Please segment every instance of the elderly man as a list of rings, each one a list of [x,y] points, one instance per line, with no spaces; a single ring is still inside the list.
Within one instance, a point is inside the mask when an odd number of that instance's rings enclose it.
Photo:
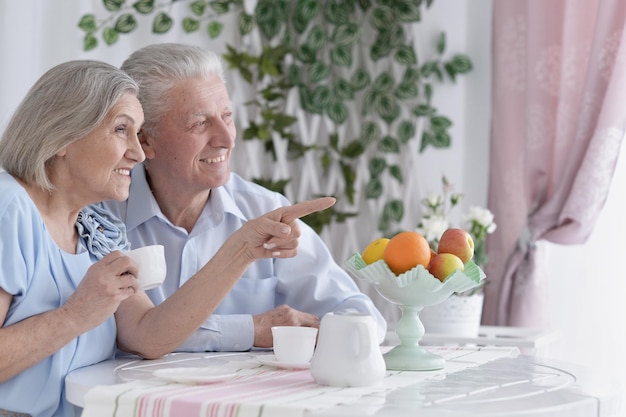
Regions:
[[[156,305],[163,302],[198,271],[231,234],[249,220],[276,208],[291,204],[284,196],[244,180],[230,170],[229,164],[236,136],[232,104],[224,82],[221,61],[216,55],[197,47],[178,44],[155,44],[136,51],[121,66],[140,86],[139,98],[144,110],[145,122],[140,133],[140,140],[146,156],[145,162],[133,171],[129,199],[124,202],[107,202],[105,206],[124,221],[133,247],[159,243],[165,246],[168,269],[165,284],[147,292]],[[359,312],[371,314],[377,322],[380,342],[384,337],[387,324],[370,299],[360,291],[348,274],[337,265],[321,239],[311,228],[302,223],[297,257],[290,259],[265,259],[254,262],[202,327],[178,349],[185,351],[242,351],[255,347],[272,347],[271,327],[279,325],[319,326],[320,317],[329,312]]]

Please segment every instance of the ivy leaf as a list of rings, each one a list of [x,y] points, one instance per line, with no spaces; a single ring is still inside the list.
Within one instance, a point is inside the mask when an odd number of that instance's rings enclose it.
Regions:
[[[324,11],[324,15],[326,19],[326,21],[336,26],[342,24],[348,23],[350,20],[350,15],[349,11],[346,7],[345,3],[341,1],[325,1],[326,6]]]
[[[430,118],[431,129],[436,133],[445,133],[445,132],[452,124],[451,120],[448,118],[444,116],[434,116]]]
[[[302,45],[296,52],[296,58],[300,61],[306,64],[312,64],[317,61],[315,49],[314,50],[306,45]]]
[[[217,21],[213,21],[208,24],[207,30],[208,34],[211,39],[216,39],[220,34],[223,28],[223,24],[221,22]]]
[[[299,85],[303,82],[302,79],[302,73],[301,69],[298,65],[294,64],[291,64],[288,69],[287,74],[287,79],[290,84],[294,86]]]
[[[370,74],[366,70],[362,69],[357,69],[354,73],[350,79],[350,82],[353,88],[357,91],[361,90],[365,88],[370,84],[371,80]]]
[[[379,31],[385,30],[389,28],[393,24],[394,20],[394,15],[392,9],[386,6],[379,6],[374,9],[372,13],[370,18],[370,22],[374,28],[375,28]]]
[[[391,165],[389,168],[389,172],[391,176],[397,180],[400,184],[403,184],[403,175],[400,166],[396,165]]]
[[[228,12],[229,10],[229,1],[212,1],[209,3],[212,9],[218,14],[224,14]]]
[[[182,22],[182,26],[185,33],[190,33],[194,32],[198,30],[200,26],[200,22],[197,20],[190,17],[185,17]]]
[[[357,177],[356,172],[350,165],[342,162],[340,162],[340,165],[344,181],[345,181],[345,188],[344,193],[347,197],[350,204],[354,204],[355,187],[354,186]]]
[[[375,178],[381,175],[387,165],[386,159],[378,157],[375,157],[371,159],[369,164],[370,178]]]
[[[381,134],[380,128],[376,123],[372,122],[367,122],[362,126],[360,134],[360,140],[365,147],[371,143],[376,142],[380,140]]]
[[[320,158],[320,164],[324,172],[328,171],[332,163],[332,158],[330,150],[326,149],[322,154]]]
[[[450,62],[450,64],[456,74],[464,74],[472,70],[473,66],[471,59],[467,55],[459,54],[455,54]]]
[[[191,3],[190,7],[193,14],[199,17],[203,15],[205,11],[207,3],[203,0],[196,0]]]
[[[431,103],[432,95],[432,86],[430,83],[426,83],[424,86],[424,93],[426,100],[426,101],[429,105]]]
[[[85,51],[89,51],[94,49],[98,46],[98,42],[95,36],[91,33],[88,33],[84,36],[83,41],[83,48]]]
[[[94,14],[87,14],[83,16],[82,16],[79,22],[78,27],[89,34],[93,33],[97,30],[96,19]],[[84,47],[86,46],[84,42]]]
[[[324,108],[330,104],[333,98],[332,94],[330,90],[327,86],[319,86],[314,89],[311,98],[312,105],[315,107]]]
[[[173,20],[167,13],[161,12],[154,18],[152,28],[152,32],[156,34],[161,34],[165,33],[169,31],[173,25]]]
[[[442,32],[438,38],[437,40],[436,49],[438,54],[441,55],[445,52],[446,46],[446,37],[445,32]]]
[[[383,191],[383,187],[381,182],[379,178],[371,178],[366,185],[365,196],[366,199],[378,199],[382,195]]]
[[[426,78],[430,77],[432,74],[438,71],[438,63],[434,61],[428,61],[430,62],[425,62],[422,66],[420,70],[422,76]]]
[[[391,124],[394,120],[398,118],[400,115],[401,110],[396,98],[391,94],[384,94],[378,102],[377,108],[377,112],[381,117],[387,124]]]
[[[251,33],[254,27],[255,19],[254,21],[254,16],[244,13],[246,12],[241,12],[239,16],[239,22],[238,20],[240,34],[245,35]]]
[[[352,159],[356,158],[361,155],[362,155],[365,149],[361,141],[355,140],[349,143],[343,148],[341,149],[340,154],[341,156]]]
[[[274,128],[278,131],[282,132],[287,128],[293,125],[297,120],[296,118],[287,114],[275,113],[272,118],[274,122]]]
[[[143,14],[148,14],[152,12],[154,8],[154,0],[139,0],[139,1],[134,2],[133,7],[138,13]]]
[[[413,47],[406,45],[402,45],[398,47],[394,56],[395,61],[402,65],[413,65],[417,64],[417,59]]]
[[[373,89],[379,92],[387,92],[392,90],[394,86],[394,79],[393,75],[389,72],[383,72],[378,76],[374,82]]]
[[[332,150],[338,151],[339,137],[337,133],[333,133],[329,135],[329,144]]]
[[[422,138],[421,139],[419,152],[422,153],[428,146],[433,144],[435,141],[434,135],[430,132],[425,130],[422,134]]]
[[[293,16],[292,20],[295,28],[299,33],[304,33],[308,25],[319,13],[321,9],[321,4],[319,0],[299,0],[296,5]]]
[[[354,95],[354,90],[351,84],[346,80],[342,78],[338,80],[333,89],[334,94],[338,99],[343,100],[349,100],[353,99]]]
[[[109,11],[116,11],[120,10],[120,9],[123,4],[125,0],[103,0],[103,4],[105,8]]]
[[[347,23],[336,26],[331,36],[332,41],[338,46],[344,46],[351,45],[359,39],[361,31],[359,26],[354,23]]]
[[[388,136],[383,137],[381,141],[378,144],[378,150],[384,153],[400,153],[400,147],[398,142],[394,137]]]
[[[432,107],[430,105],[424,104],[420,104],[413,108],[413,114],[419,117],[426,117],[434,115],[436,110]]]
[[[404,215],[404,203],[400,200],[393,200],[386,203],[383,209],[381,220],[379,227],[380,230],[386,230],[390,221],[398,222],[401,221]],[[381,225],[386,225],[385,229],[380,229]]]
[[[330,75],[330,70],[328,66],[324,62],[318,61],[313,64],[309,69],[308,74],[309,83],[314,84],[325,79]]]
[[[128,33],[135,29],[137,25],[135,18],[131,14],[125,13],[120,16],[115,23],[114,28],[118,33]]]
[[[399,21],[404,23],[419,22],[421,19],[421,15],[419,7],[419,0],[418,2],[406,0],[402,1],[398,0],[396,3],[396,15]]]
[[[377,40],[373,44],[370,49],[370,57],[373,61],[377,61],[382,58],[388,56],[392,48],[389,42]]]
[[[257,137],[258,128],[255,122],[250,122],[250,124],[244,131],[242,135],[243,140],[251,140]]]
[[[401,143],[406,143],[415,135],[416,129],[415,124],[409,121],[402,121],[398,126],[397,130],[397,134],[398,138]]]
[[[432,145],[437,148],[446,148],[450,147],[451,143],[451,139],[450,135],[446,132],[436,132],[431,142]]]
[[[332,63],[338,66],[343,67],[351,67],[353,62],[352,57],[352,51],[349,47],[345,46],[338,46],[337,48],[333,48],[330,52],[330,58]]]
[[[118,38],[119,38],[119,34],[114,28],[108,27],[103,30],[103,31],[102,35],[105,42],[109,46],[117,42]]]
[[[401,82],[398,86],[394,92],[394,94],[398,99],[402,100],[406,100],[412,98],[418,97],[419,93],[417,83],[413,83]]]
[[[306,43],[310,48],[314,50],[318,50],[322,48],[327,42],[327,38],[326,31],[318,25],[312,28],[307,36]]]
[[[252,182],[262,186],[263,187],[276,192],[280,193],[284,195],[285,193],[285,188],[287,184],[291,181],[291,179],[287,179],[275,181],[271,179],[257,178],[252,178]]]
[[[416,83],[419,81],[420,77],[420,71],[413,67],[408,67],[403,75],[401,83]]]
[[[343,124],[347,120],[349,113],[348,107],[342,102],[335,101],[329,105],[326,109],[327,114],[332,121],[339,125]]]

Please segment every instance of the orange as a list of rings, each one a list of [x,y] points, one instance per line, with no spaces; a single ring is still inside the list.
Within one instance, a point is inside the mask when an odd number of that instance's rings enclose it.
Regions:
[[[421,234],[411,231],[405,231],[399,233],[390,239],[384,251],[384,260],[395,275],[399,275],[419,265],[428,266],[431,258],[431,249],[426,239]]]
[[[384,250],[390,239],[386,238],[380,238],[374,240],[366,247],[362,253],[362,259],[366,264],[370,264],[383,259]]]

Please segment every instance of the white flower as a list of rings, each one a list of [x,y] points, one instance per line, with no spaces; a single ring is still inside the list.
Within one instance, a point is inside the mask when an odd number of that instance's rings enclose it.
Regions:
[[[495,229],[494,216],[489,209],[476,206],[471,206],[465,216],[465,221],[470,222],[476,222],[487,229],[487,233],[492,233]]]
[[[425,199],[424,200],[424,204],[428,206],[429,207],[437,207],[443,203],[443,199],[440,195],[432,193]]]
[[[431,216],[422,218],[421,222],[417,229],[420,234],[425,237],[428,242],[438,241],[444,231],[450,227],[448,220],[444,216],[435,215]]]

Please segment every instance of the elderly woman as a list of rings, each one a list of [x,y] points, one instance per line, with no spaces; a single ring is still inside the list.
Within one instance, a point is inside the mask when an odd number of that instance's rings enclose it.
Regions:
[[[138,289],[136,264],[123,253],[129,248],[122,224],[103,210],[85,207],[103,200],[122,200],[128,197],[131,169],[145,158],[137,136],[144,118],[137,96],[137,84],[116,67],[93,61],[73,61],[51,68],[31,89],[9,123],[1,140],[0,165],[7,171],[0,173],[0,351],[0,415],[67,416],[74,411],[62,394],[64,377],[70,371],[112,357],[116,347],[149,358],[157,358],[173,350],[200,326],[253,260],[268,257],[292,257],[297,251],[298,217],[331,206],[335,200],[327,198],[275,210],[249,222],[230,237],[200,272],[164,303],[155,307],[143,291]]]

